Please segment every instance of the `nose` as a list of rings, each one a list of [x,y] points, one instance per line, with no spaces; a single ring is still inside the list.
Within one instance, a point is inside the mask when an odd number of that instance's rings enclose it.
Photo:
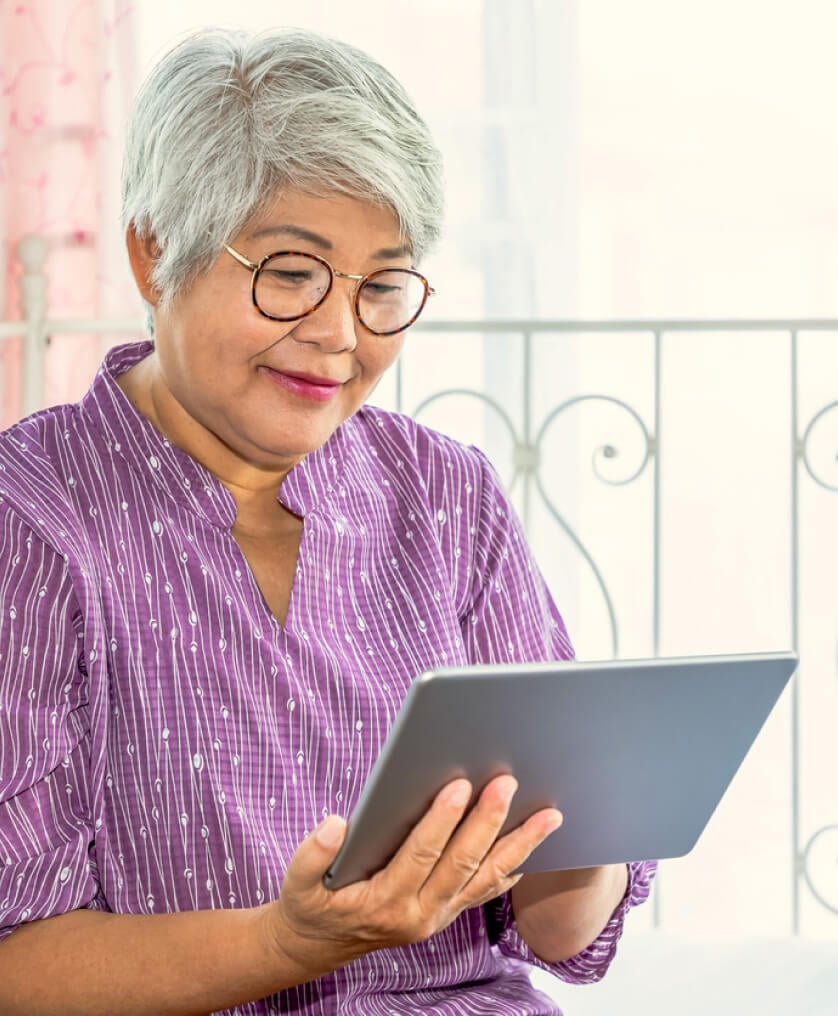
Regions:
[[[354,312],[354,297],[357,283],[349,279],[344,279],[336,276],[331,289],[323,303],[312,312],[297,323],[293,330],[293,335],[296,340],[302,343],[315,345],[327,352],[341,352],[354,350],[357,344],[357,328],[361,327]]]

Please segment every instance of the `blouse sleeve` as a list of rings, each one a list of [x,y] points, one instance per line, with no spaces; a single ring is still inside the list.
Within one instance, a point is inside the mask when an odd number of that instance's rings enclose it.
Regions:
[[[628,863],[628,884],[625,894],[598,938],[578,954],[559,963],[549,964],[538,958],[517,931],[510,893],[505,893],[485,906],[489,938],[503,954],[525,960],[532,965],[548,971],[570,983],[593,983],[604,976],[614,957],[628,911],[648,898],[656,866],[654,861]]]
[[[87,695],[83,661],[79,660],[80,618],[64,559],[44,543],[10,509],[0,512],[0,685],[0,940],[21,924],[83,907],[105,909],[99,895],[93,850],[94,830],[90,812],[88,778],[89,741]]]
[[[563,622],[530,551],[520,523],[488,461],[478,452],[483,464],[482,487],[478,519],[473,546],[472,587],[469,609],[461,619],[462,634],[470,662],[536,662],[573,658],[573,650]],[[599,937],[579,954],[555,965],[540,961],[518,933],[509,892],[484,906],[490,939],[504,955],[521,959],[547,970],[565,980],[579,983],[598,980],[604,975],[613,958],[628,910],[648,898],[655,862],[630,863],[626,893]]]

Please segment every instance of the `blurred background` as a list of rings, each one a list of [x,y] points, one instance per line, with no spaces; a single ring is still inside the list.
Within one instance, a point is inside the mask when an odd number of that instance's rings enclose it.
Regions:
[[[838,514],[838,132],[836,125],[838,7],[829,0],[711,0],[677,5],[668,0],[359,0],[355,3],[116,0],[0,0],[0,339],[0,421],[5,426],[41,405],[76,399],[84,392],[107,345],[140,330],[142,313],[128,276],[119,221],[119,164],[126,117],[138,84],[161,54],[193,28],[215,24],[258,30],[283,25],[316,29],[356,44],[386,64],[406,85],[435,132],[447,166],[448,218],[444,240],[422,266],[438,294],[376,400],[487,449],[507,482],[582,659],[799,649],[800,676],[771,718],[694,853],[664,865],[653,904],[634,920],[689,933],[838,940]],[[25,332],[20,287],[38,296],[40,253],[46,256],[45,324]],[[19,240],[33,233],[44,243],[24,248],[31,276],[19,255]]]

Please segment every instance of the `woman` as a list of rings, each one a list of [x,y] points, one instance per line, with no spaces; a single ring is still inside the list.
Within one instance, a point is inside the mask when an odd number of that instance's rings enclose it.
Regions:
[[[558,1011],[528,983],[532,963],[572,980],[596,980],[609,964],[627,909],[647,896],[651,864],[517,877],[511,873],[562,819],[548,808],[495,842],[516,785],[510,776],[492,781],[464,819],[470,786],[461,779],[444,788],[391,863],[371,879],[331,893],[322,883],[357,797],[413,676],[436,664],[568,658],[572,648],[494,473],[479,453],[396,415],[363,406],[430,295],[415,266],[439,231],[442,188],[439,155],[403,89],[380,66],[348,46],[301,32],[258,37],[205,32],[165,56],[140,96],[127,142],[124,188],[128,256],[153,327],[154,341],[112,350],[83,402],[46,411],[8,430],[0,441],[1,768],[0,776],[0,1010],[11,1013],[545,1013]]]

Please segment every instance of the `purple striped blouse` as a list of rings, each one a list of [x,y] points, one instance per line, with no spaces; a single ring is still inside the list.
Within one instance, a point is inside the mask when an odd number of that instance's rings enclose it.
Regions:
[[[413,676],[432,665],[569,658],[572,647],[498,481],[482,454],[394,414],[366,406],[287,476],[278,499],[305,522],[288,616],[282,627],[269,611],[231,531],[236,509],[232,497],[210,473],[167,440],[129,404],[114,379],[149,353],[148,343],[113,349],[81,403],[42,411],[0,437],[0,936],[23,923],[81,907],[144,915],[190,909],[252,906],[276,897],[293,850],[325,814],[350,814]],[[528,982],[531,965],[542,965],[518,936],[508,896],[462,914],[451,926],[422,944],[372,953],[334,974],[234,1010],[242,1014],[541,1014],[559,1011]],[[654,865],[632,864],[627,894],[597,942],[575,958],[546,969],[571,982],[602,977],[615,951],[627,909],[647,897]]]

